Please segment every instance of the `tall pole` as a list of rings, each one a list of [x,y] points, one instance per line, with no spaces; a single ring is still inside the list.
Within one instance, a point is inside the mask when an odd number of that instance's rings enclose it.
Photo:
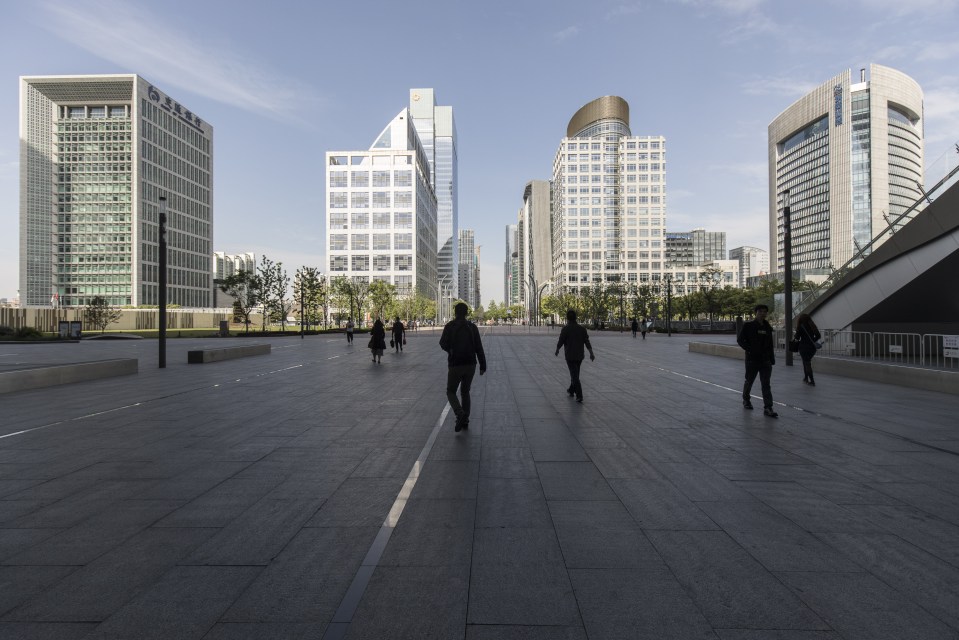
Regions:
[[[671,299],[672,295],[671,278],[671,274],[667,274],[666,277],[667,299],[667,318],[666,322],[667,328],[667,336],[671,338]]]
[[[166,368],[166,329],[167,323],[166,314],[167,292],[167,243],[166,234],[167,212],[167,200],[166,196],[159,196],[159,254],[158,258],[159,266],[158,300],[159,308],[159,368]]]
[[[783,193],[783,222],[784,272],[785,319],[785,340],[786,344],[785,355],[785,366],[793,366],[793,355],[787,345],[792,336],[793,302],[792,292],[793,288],[792,273],[791,238],[790,199],[790,192],[787,188]]]

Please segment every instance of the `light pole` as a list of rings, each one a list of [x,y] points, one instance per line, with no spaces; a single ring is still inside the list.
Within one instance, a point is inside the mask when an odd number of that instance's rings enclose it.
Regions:
[[[670,273],[667,273],[665,277],[667,302],[667,316],[666,320],[667,332],[667,336],[671,338],[671,309],[672,287],[672,277]]]
[[[158,219],[159,227],[159,254],[158,258],[159,268],[158,281],[159,327],[158,341],[159,345],[159,368],[166,368],[166,327],[167,279],[167,246],[166,233],[167,211],[167,200],[166,196],[159,196],[159,215]]]
[[[540,286],[537,293],[536,306],[536,310],[538,322],[542,320],[541,305],[542,294],[546,287],[552,284],[551,280],[548,280]]]
[[[790,204],[790,192],[787,188],[783,193],[783,236],[784,258],[784,281],[785,311],[784,315],[786,348],[785,349],[785,366],[793,366],[793,355],[788,347],[788,343],[791,338],[793,309],[792,291],[793,287],[792,276],[791,237]]]

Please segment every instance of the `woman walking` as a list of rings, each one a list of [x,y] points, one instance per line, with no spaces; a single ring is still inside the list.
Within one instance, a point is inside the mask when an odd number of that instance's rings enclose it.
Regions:
[[[384,324],[378,317],[375,321],[371,331],[371,337],[369,345],[372,353],[374,363],[381,363],[382,356],[386,347],[385,336],[386,334]]]
[[[804,375],[803,382],[815,387],[815,384],[811,362],[817,351],[821,346],[821,333],[809,314],[803,313],[797,318],[796,331],[793,339],[799,342],[798,351],[802,359]]]

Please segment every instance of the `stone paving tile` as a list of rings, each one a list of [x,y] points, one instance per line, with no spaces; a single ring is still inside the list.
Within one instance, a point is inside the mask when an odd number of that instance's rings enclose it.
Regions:
[[[687,530],[706,530],[719,528],[694,503],[690,501],[677,489],[667,481],[654,479],[610,479],[609,484],[640,527],[644,529]]]
[[[469,610],[467,623],[475,624],[573,626],[581,623],[572,589],[557,539],[551,530],[537,529],[476,529],[474,536],[473,556],[469,580]]]
[[[13,519],[3,519],[11,526],[18,528],[62,528],[71,527],[87,519],[100,513],[118,501],[131,497],[148,486],[149,481],[122,481],[114,480],[97,483],[85,490],[71,495],[38,509],[31,509],[27,515]],[[4,502],[14,501],[0,501],[0,507],[4,506]]]
[[[96,627],[96,623],[10,623],[0,622],[0,640],[79,640],[86,637]]]
[[[754,483],[742,482],[740,486],[806,530],[816,532],[867,532],[875,530],[876,525],[867,518],[857,514],[855,505],[839,506],[816,493],[797,484],[788,482],[774,483]]]
[[[305,622],[324,625],[332,618],[377,532],[379,527],[336,527],[301,530],[264,570],[253,581],[220,618],[221,622],[262,623]]]
[[[841,636],[831,631],[780,630],[765,629],[761,630],[739,629],[715,629],[716,633],[721,640],[842,640]]]
[[[884,483],[880,485],[872,485],[875,489],[890,496],[899,502],[923,511],[955,525],[959,525],[959,500],[956,495],[942,490],[925,483]]]
[[[778,578],[787,585],[814,611],[846,640],[933,640],[944,639],[955,640],[959,635],[959,631],[947,625],[868,573],[826,573],[796,572],[776,574]]]
[[[599,569],[612,568],[659,570],[666,568],[663,561],[629,513],[619,501],[574,501],[570,502],[550,501],[549,508],[567,568]]]
[[[437,460],[428,462],[419,478],[413,492],[413,497],[418,498],[449,499],[471,499],[476,498],[479,463],[475,461],[463,460],[448,461],[444,460]]]
[[[528,479],[537,477],[536,467],[528,447],[517,447],[487,446],[482,449],[479,474],[481,478]]]
[[[406,478],[419,454],[419,448],[413,447],[388,447],[388,448],[372,451],[355,469],[351,475],[352,478]]]
[[[139,591],[172,568],[177,562],[216,532],[211,529],[146,529],[111,551],[77,570],[43,593],[25,602],[21,606],[7,614],[3,619],[11,621],[77,622],[103,621],[122,606]]]
[[[45,540],[57,534],[62,533],[63,529],[10,529],[0,528],[0,564],[9,557],[16,555]]]
[[[863,533],[871,533],[876,531],[893,533],[923,550],[949,563],[955,567],[959,567],[959,527],[914,508],[877,505],[847,507],[859,517],[863,517],[874,523],[874,528]]]
[[[195,499],[179,508],[158,522],[155,526],[170,527],[224,527],[238,517],[251,506],[261,499],[281,482],[281,477],[263,479],[259,478],[234,478],[226,480]]]
[[[885,583],[894,587],[904,595],[957,630],[959,630],[959,568],[944,564],[938,559],[896,536],[883,534],[837,534],[820,534],[820,538],[862,566]]]
[[[274,623],[221,623],[214,624],[210,631],[203,636],[203,640],[314,640],[322,637],[326,630],[326,623],[286,623],[282,622]]]
[[[462,638],[467,616],[467,578],[458,567],[378,567],[374,573],[366,592],[357,609],[347,637],[351,640],[381,640],[385,638],[409,639],[422,638]]]
[[[378,527],[383,523],[384,514],[388,513],[400,490],[405,479],[397,478],[349,478],[343,482],[309,521],[303,526],[312,527],[360,527],[367,526]]]
[[[642,571],[623,569],[575,569],[570,571],[570,578],[589,638],[655,638],[663,640],[715,639],[711,626],[674,577],[667,571]]]
[[[0,480],[0,499],[7,499],[36,486],[43,484],[41,481],[33,480]]]
[[[98,626],[88,637],[92,640],[104,640],[118,638],[136,638],[140,640],[159,640],[200,638],[207,632],[239,595],[262,571],[262,567],[176,567]]]
[[[662,474],[651,464],[633,449],[618,448],[614,449],[587,449],[589,458],[606,479],[620,478],[662,478]]]
[[[724,532],[702,531],[648,531],[647,534],[673,574],[713,626],[719,628],[755,628],[829,630],[827,625]]]
[[[588,640],[585,629],[581,626],[570,627],[550,626],[489,625],[479,625],[467,624],[465,640]]]
[[[540,479],[523,479],[479,478],[475,526],[479,528],[500,527],[527,528],[552,528],[552,523]]]
[[[183,503],[176,501],[152,500],[123,500],[115,503],[100,513],[33,546],[19,554],[6,559],[3,564],[18,565],[84,565],[119,546],[127,540],[177,508]]]
[[[653,465],[660,472],[689,499],[695,502],[708,501],[753,502],[756,498],[706,465],[700,462],[692,463],[676,463],[658,462]]]
[[[616,495],[611,489],[608,483],[592,462],[537,462],[537,471],[545,493],[548,500],[607,500],[616,499]]]
[[[0,566],[0,617],[29,599],[41,593],[76,570],[76,567],[66,566]]]

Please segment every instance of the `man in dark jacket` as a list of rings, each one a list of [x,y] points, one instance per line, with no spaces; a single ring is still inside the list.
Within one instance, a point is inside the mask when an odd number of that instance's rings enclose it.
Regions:
[[[461,302],[454,306],[454,319],[445,325],[440,341],[441,348],[448,353],[447,399],[456,417],[454,430],[458,432],[468,427],[471,401],[470,396],[470,389],[478,360],[480,367],[480,376],[485,373],[487,366],[486,359],[479,332],[476,325],[466,319],[468,306]],[[457,398],[456,391],[459,386],[461,401]]]
[[[754,307],[755,319],[744,324],[740,333],[737,338],[737,342],[745,352],[745,380],[742,397],[744,408],[752,410],[750,391],[757,375],[760,377],[764,407],[764,415],[771,417],[778,417],[778,413],[774,410],[770,382],[772,367],[775,363],[773,329],[766,319],[768,312],[768,307],[762,303]]]
[[[575,395],[578,402],[583,403],[583,392],[580,380],[580,369],[585,356],[585,350],[589,351],[591,361],[596,360],[589,340],[587,330],[576,322],[576,311],[570,308],[567,312],[567,323],[561,331],[554,355],[558,356],[560,347],[564,347],[564,354],[570,374],[570,385],[566,392],[571,396]]]
[[[403,345],[405,338],[405,328],[398,315],[396,317],[391,329],[392,341],[396,353],[403,351]]]

